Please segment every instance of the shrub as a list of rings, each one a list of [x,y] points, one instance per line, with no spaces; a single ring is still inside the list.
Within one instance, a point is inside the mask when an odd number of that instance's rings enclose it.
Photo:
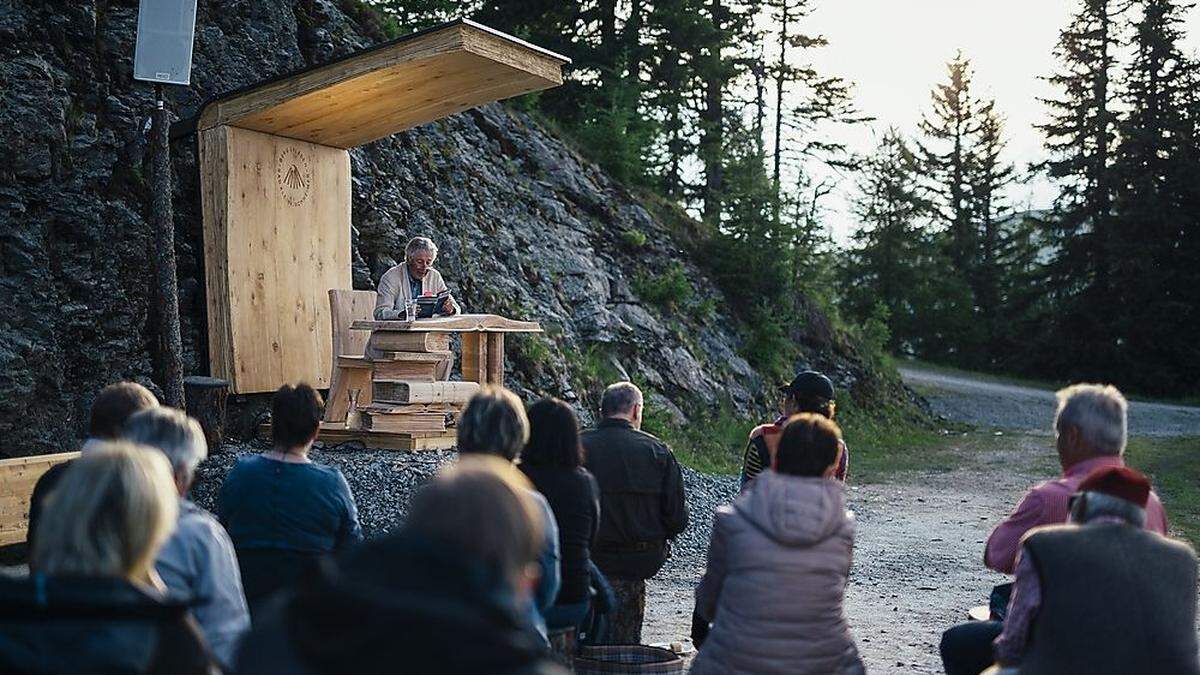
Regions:
[[[639,230],[634,229],[623,231],[620,236],[622,242],[626,248],[637,250],[644,246],[647,240],[647,236]]]
[[[693,294],[693,290],[688,280],[686,271],[681,263],[675,262],[665,271],[659,274],[639,273],[635,278],[632,285],[635,293],[646,302],[666,310],[673,310],[690,300]]]

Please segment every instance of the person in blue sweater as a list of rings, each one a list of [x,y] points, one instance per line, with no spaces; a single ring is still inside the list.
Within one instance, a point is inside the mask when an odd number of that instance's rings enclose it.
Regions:
[[[283,385],[272,400],[272,451],[239,459],[221,487],[217,507],[218,516],[232,540],[237,553],[245,593],[252,616],[271,595],[295,581],[322,556],[342,551],[363,540],[355,502],[346,479],[338,469],[313,462],[307,457],[318,432],[324,408],[320,395],[309,384]]]

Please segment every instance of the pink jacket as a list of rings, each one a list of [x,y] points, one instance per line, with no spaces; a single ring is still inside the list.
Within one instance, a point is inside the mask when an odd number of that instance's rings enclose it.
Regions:
[[[1029,490],[1011,514],[991,532],[985,548],[985,564],[989,569],[1012,575],[1021,540],[1025,533],[1035,527],[1065,523],[1070,513],[1069,502],[1079,485],[1092,471],[1105,466],[1124,466],[1123,458],[1117,456],[1100,456],[1076,463],[1066,470],[1063,477],[1041,483]],[[1165,536],[1169,533],[1165,511],[1157,494],[1151,492],[1146,508],[1146,519],[1145,528]]]
[[[844,484],[832,479],[794,477],[765,470],[732,505],[721,506],[715,516],[706,572],[696,592],[698,612],[713,621],[713,628],[693,663],[691,674],[730,673],[848,674],[864,672],[843,611],[843,598],[852,558],[854,519],[845,509]]]

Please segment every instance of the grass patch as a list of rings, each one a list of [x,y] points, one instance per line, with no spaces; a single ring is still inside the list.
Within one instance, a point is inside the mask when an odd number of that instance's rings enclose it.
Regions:
[[[882,482],[896,471],[953,469],[957,464],[954,448],[960,434],[947,434],[941,429],[919,421],[899,410],[866,411],[848,400],[843,404],[840,400],[836,420],[842,428],[845,441],[850,451],[850,483]],[[963,431],[956,427],[950,431]]]
[[[740,472],[742,456],[750,430],[762,421],[743,418],[727,408],[722,408],[712,413],[701,413],[692,415],[688,424],[682,426],[675,423],[666,411],[647,407],[644,414],[643,429],[665,441],[682,464],[701,472],[717,474],[736,474]]]
[[[854,483],[883,482],[894,472],[913,470],[950,470],[961,464],[962,429],[954,428],[951,433],[919,423],[898,412],[869,415],[849,404],[839,411],[837,418],[851,452],[850,481]],[[746,419],[725,407],[711,413],[692,415],[688,424],[683,426],[674,423],[667,412],[648,407],[645,413],[643,428],[668,443],[681,463],[701,472],[720,474],[739,474],[750,429],[771,419]]]
[[[1141,437],[1130,439],[1126,453],[1127,462],[1150,477],[1154,486],[1164,503],[1171,528],[1194,545],[1200,544],[1200,482],[1196,481],[1200,473],[1200,435],[1190,437],[1164,438]]]

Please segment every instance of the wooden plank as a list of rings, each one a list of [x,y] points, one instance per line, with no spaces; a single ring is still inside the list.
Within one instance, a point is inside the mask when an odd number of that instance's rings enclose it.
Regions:
[[[462,377],[464,381],[476,382],[482,385],[487,383],[487,354],[486,350],[487,342],[484,334],[473,332],[463,333],[461,342],[462,356]]]
[[[451,350],[449,333],[412,332],[380,331],[371,335],[375,349],[414,352],[447,352]],[[362,331],[353,331],[361,335],[368,335]]]
[[[487,333],[487,371],[486,375],[488,383],[497,386],[503,386],[504,382],[504,333]]]
[[[208,325],[208,346],[210,370],[215,376],[232,381],[234,376],[232,335],[228,257],[228,212],[229,198],[228,127],[221,126],[201,131],[198,140],[203,228],[204,260]]]
[[[212,135],[211,144],[224,144],[226,191],[225,209],[206,209],[206,266],[210,268],[208,293],[212,374],[230,380],[234,393],[270,392],[287,382],[305,381],[320,389],[329,386],[333,362],[332,327],[328,290],[350,287],[350,196],[349,157],[346,151],[240,129],[222,128]]]
[[[37,480],[54,465],[68,461],[79,456],[79,452],[68,452],[0,460],[0,545],[6,545],[25,541],[28,525],[30,497]]]
[[[351,430],[335,425],[322,425],[317,440],[328,445],[350,442],[359,442],[370,448],[402,450],[419,450],[450,449],[456,446],[456,437],[454,433],[435,434],[431,435],[382,432],[374,432],[367,430]]]
[[[410,332],[460,332],[465,333],[473,331],[539,333],[544,331],[537,322],[515,320],[492,314],[461,314],[459,315],[409,321],[354,321],[350,327],[355,330],[368,330]]]
[[[464,404],[479,391],[479,385],[475,382],[426,382],[378,380],[374,382],[374,400],[383,401],[393,401],[406,404],[423,403],[445,403]]]
[[[373,391],[372,370],[368,368],[337,368],[334,373],[327,400],[323,419],[327,422],[345,422],[350,406],[352,394],[357,389],[358,393],[355,399],[358,405],[369,405],[373,399]]]
[[[371,359],[374,363],[399,361],[425,363],[437,363],[442,361],[451,355],[449,351],[437,352],[420,352],[398,351],[383,351],[379,358]]]
[[[202,130],[226,124],[341,148],[353,147],[482,104],[562,84],[561,68],[569,59],[469,21],[459,21],[426,32],[415,34],[315,68],[310,68],[210,102],[204,108],[196,125]]]

